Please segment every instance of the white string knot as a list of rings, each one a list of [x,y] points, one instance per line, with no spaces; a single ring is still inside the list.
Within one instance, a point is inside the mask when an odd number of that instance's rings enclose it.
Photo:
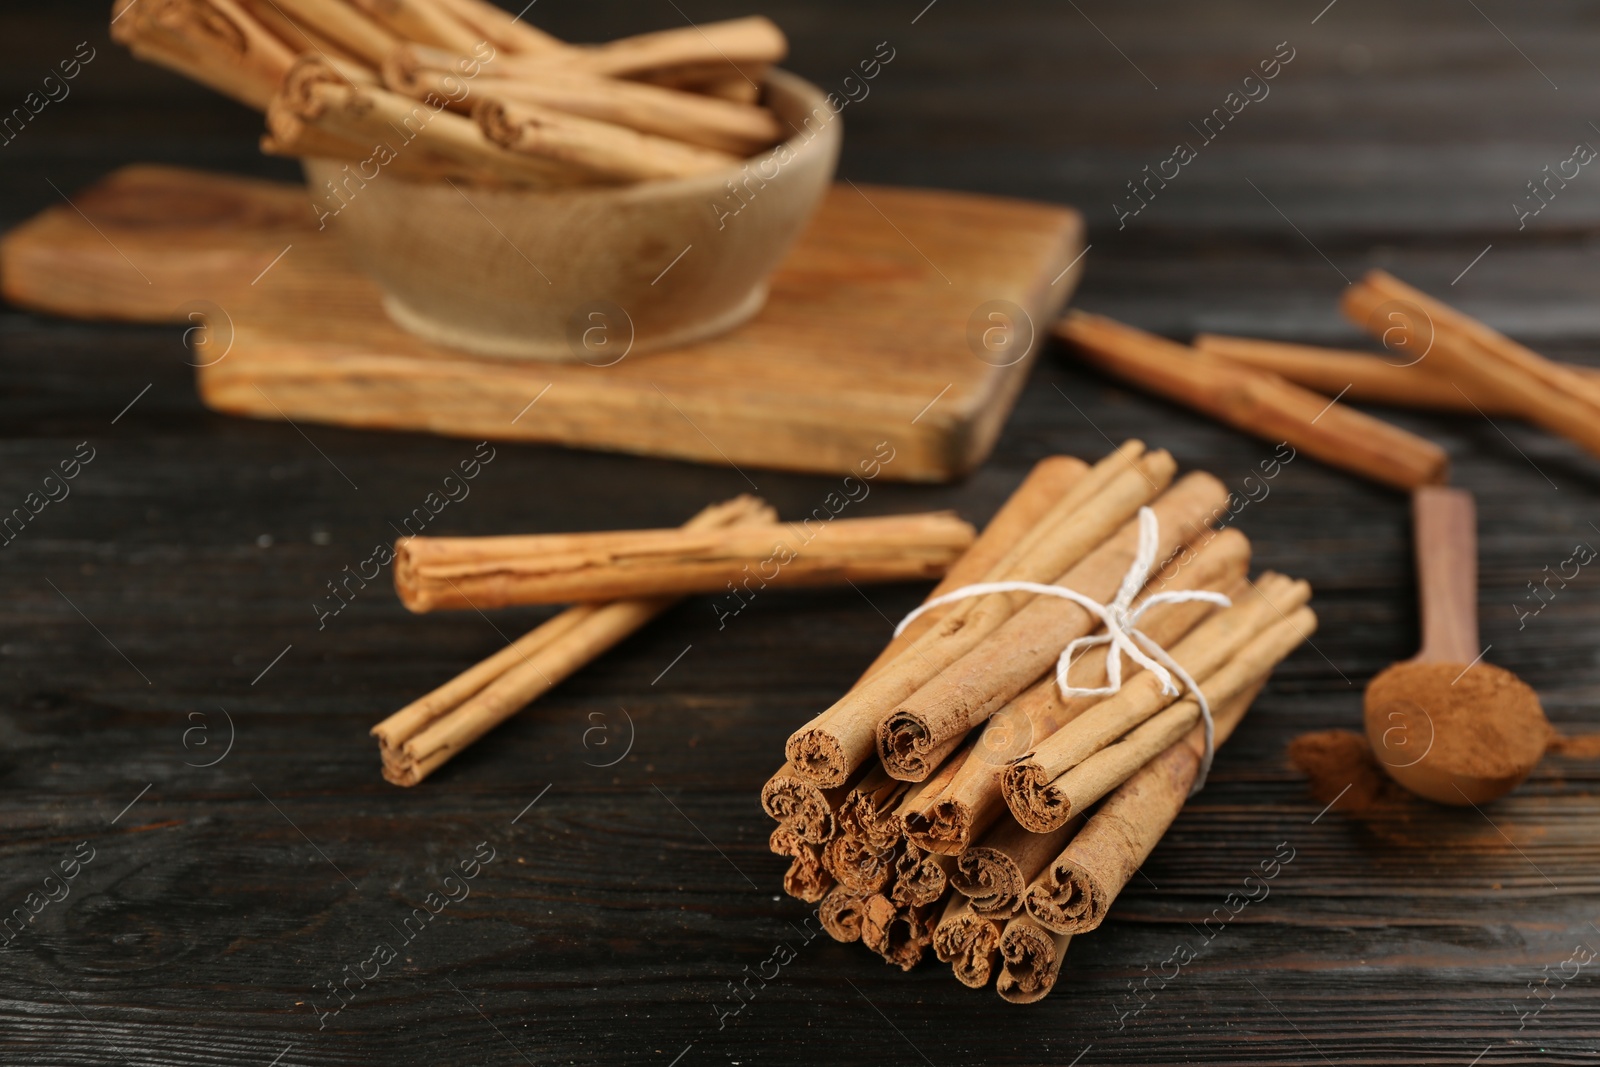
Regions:
[[[1060,654],[1056,667],[1056,681],[1063,697],[1111,695],[1122,687],[1122,657],[1127,657],[1158,679],[1163,695],[1177,697],[1181,692],[1173,676],[1191,693],[1198,707],[1204,730],[1204,752],[1191,795],[1203,789],[1214,757],[1214,722],[1209,704],[1201,688],[1168,652],[1135,625],[1146,610],[1161,604],[1204,601],[1228,608],[1231,599],[1221,593],[1199,590],[1156,592],[1147,596],[1135,607],[1132,603],[1154,569],[1159,542],[1159,523],[1150,507],[1138,509],[1138,538],[1135,556],[1113,600],[1106,605],[1067,587],[1022,581],[981,582],[968,585],[929,600],[906,616],[894,630],[897,637],[912,621],[934,607],[962,599],[998,593],[1021,592],[1070,600],[1099,619],[1105,631],[1072,640]],[[1071,686],[1067,675],[1077,653],[1102,645],[1110,645],[1105,664],[1107,684],[1102,687]]]

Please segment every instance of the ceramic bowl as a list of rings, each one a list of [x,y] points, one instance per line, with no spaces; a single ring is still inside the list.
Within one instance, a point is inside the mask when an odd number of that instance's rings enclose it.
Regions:
[[[357,265],[380,286],[386,311],[402,328],[433,342],[487,356],[610,363],[625,354],[686,345],[732,329],[761,310],[769,277],[811,217],[832,181],[841,139],[841,121],[818,88],[789,73],[773,70],[765,85],[765,102],[799,132],[781,145],[726,170],[687,178],[622,185],[536,189],[480,187],[463,182],[412,181],[392,174],[361,184],[351,183],[343,162],[307,159],[304,166],[317,204],[338,206],[327,221]],[[346,190],[342,196],[318,195],[331,183]]]

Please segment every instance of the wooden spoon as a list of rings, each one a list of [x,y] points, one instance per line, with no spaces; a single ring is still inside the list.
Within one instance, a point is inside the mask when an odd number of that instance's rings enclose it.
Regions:
[[[1416,794],[1449,805],[1479,804],[1498,798],[1517,786],[1541,758],[1551,732],[1535,692],[1509,671],[1482,662],[1476,614],[1477,577],[1474,502],[1470,493],[1457,489],[1424,486],[1412,495],[1422,628],[1422,649],[1415,658],[1392,665],[1372,680],[1365,693],[1365,728],[1375,754],[1391,778]]]

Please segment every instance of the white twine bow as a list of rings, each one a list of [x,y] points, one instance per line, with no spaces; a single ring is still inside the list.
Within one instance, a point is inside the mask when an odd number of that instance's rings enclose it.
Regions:
[[[1204,753],[1191,796],[1204,787],[1214,756],[1214,725],[1210,705],[1198,684],[1159,644],[1135,627],[1145,610],[1160,604],[1204,601],[1226,607],[1232,603],[1227,596],[1210,590],[1153,592],[1134,607],[1132,602],[1155,568],[1160,526],[1152,509],[1142,506],[1138,513],[1138,538],[1135,556],[1111,604],[1103,604],[1070,588],[1025,581],[980,582],[968,585],[929,600],[906,616],[894,630],[897,637],[911,622],[932,608],[957,600],[997,593],[1022,592],[1069,600],[1100,619],[1105,632],[1072,640],[1059,655],[1055,678],[1063,697],[1111,695],[1122,686],[1122,656],[1126,656],[1158,679],[1164,695],[1175,697],[1181,693],[1173,679],[1174,674],[1195,699],[1204,729]],[[1095,688],[1070,685],[1068,671],[1077,652],[1101,645],[1110,645],[1106,660],[1107,686]]]

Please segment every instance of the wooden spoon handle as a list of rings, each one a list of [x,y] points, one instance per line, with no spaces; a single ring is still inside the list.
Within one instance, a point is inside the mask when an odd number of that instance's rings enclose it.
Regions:
[[[1414,537],[1418,571],[1423,646],[1415,660],[1469,663],[1481,654],[1476,612],[1477,572],[1474,499],[1467,490],[1431,486],[1417,489],[1413,496]]]

